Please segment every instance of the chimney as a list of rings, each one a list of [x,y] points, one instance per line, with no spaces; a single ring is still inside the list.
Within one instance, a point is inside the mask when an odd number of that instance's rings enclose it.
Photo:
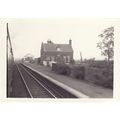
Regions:
[[[69,45],[72,46],[72,41],[70,37],[69,41]]]
[[[52,44],[53,43],[49,38],[47,41],[48,44]]]

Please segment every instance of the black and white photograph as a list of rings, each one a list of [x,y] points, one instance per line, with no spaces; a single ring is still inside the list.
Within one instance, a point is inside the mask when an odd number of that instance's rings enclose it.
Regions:
[[[119,78],[119,66],[118,62],[119,50],[119,31],[120,19],[114,18],[46,18],[9,18],[5,19],[0,19],[0,50],[1,48],[0,57],[0,99],[2,118],[12,118],[13,120],[17,118],[21,120],[21,119],[26,118],[31,120],[40,118],[47,119],[63,119],[65,118],[71,120],[75,118],[79,118],[87,120],[93,119],[94,120],[97,118],[100,120],[103,118],[106,119],[115,118],[110,115],[115,116],[119,110],[116,101],[119,102],[119,87],[120,83]],[[114,108],[114,103],[116,105]]]
[[[6,97],[9,98],[76,98],[113,98],[114,84],[114,73],[113,75],[114,67],[114,38],[115,26],[119,19],[55,19],[11,19],[5,23],[6,35],[6,45],[7,67],[6,90]]]
[[[120,103],[120,11],[120,0],[44,0],[4,0],[0,2],[0,118],[4,120],[18,120],[27,119],[31,120],[35,119],[52,120],[97,120],[114,120],[119,119]]]

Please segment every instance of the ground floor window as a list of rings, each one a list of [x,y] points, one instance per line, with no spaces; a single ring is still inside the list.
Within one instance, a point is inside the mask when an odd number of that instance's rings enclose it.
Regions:
[[[67,60],[67,57],[65,56],[63,56],[63,60],[66,64]]]
[[[70,63],[70,56],[67,56],[67,62]]]
[[[50,56],[49,56],[45,59],[48,61],[50,61]]]

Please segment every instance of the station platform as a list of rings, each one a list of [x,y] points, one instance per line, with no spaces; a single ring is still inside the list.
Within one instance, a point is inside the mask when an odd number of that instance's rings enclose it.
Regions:
[[[106,88],[94,85],[95,84],[91,84],[86,81],[77,79],[71,77],[58,74],[51,70],[51,68],[49,67],[39,65],[36,63],[23,63],[27,66],[45,75],[45,76],[49,76],[48,77],[53,79],[57,82],[61,83],[73,89],[74,90],[79,92],[83,94],[83,96],[85,95],[86,97],[93,98],[112,98],[113,96],[113,90],[111,89]]]

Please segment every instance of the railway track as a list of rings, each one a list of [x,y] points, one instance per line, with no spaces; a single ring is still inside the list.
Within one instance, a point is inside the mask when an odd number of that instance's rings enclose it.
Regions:
[[[66,90],[55,84],[50,81],[37,73],[34,71],[30,69],[22,64],[17,64],[17,68],[19,72],[25,87],[29,95],[28,97],[35,98],[77,98],[77,97]]]

